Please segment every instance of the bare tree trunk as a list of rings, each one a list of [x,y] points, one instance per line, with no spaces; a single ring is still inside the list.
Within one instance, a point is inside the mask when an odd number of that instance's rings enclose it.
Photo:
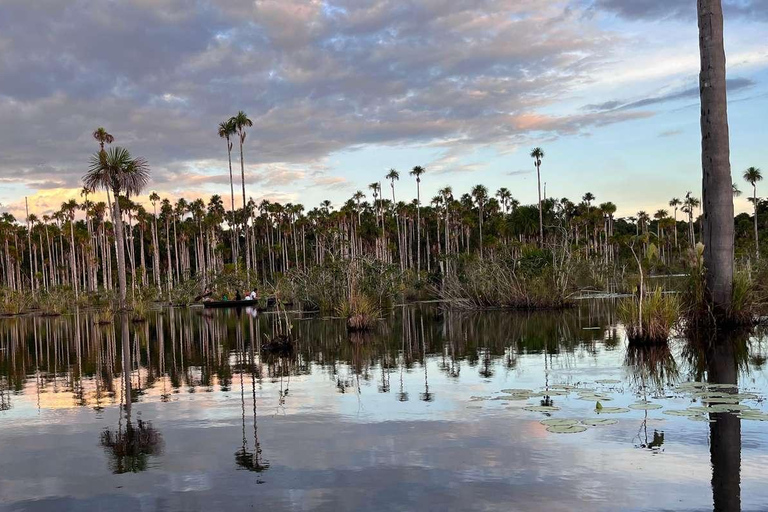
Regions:
[[[701,66],[700,81],[703,187],[702,191],[704,262],[706,269],[706,280],[712,303],[716,311],[726,313],[731,304],[732,294],[734,258],[734,214],[732,181],[729,157],[729,138],[727,113],[726,64],[723,37],[723,17],[721,0],[698,0],[698,17]]]

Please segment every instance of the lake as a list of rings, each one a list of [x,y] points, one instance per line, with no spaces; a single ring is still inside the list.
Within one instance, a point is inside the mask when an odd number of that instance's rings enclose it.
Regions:
[[[629,347],[610,300],[586,300],[565,312],[449,312],[428,304],[399,307],[370,334],[347,334],[344,321],[297,313],[281,315],[243,310],[164,309],[151,312],[146,322],[96,325],[92,314],[83,312],[58,318],[22,317],[0,319],[0,511],[78,510],[185,511],[205,510],[336,511],[380,510],[649,511],[768,510],[768,414],[767,343],[761,335],[742,335],[707,344],[676,340],[659,347]],[[265,351],[262,342],[285,330],[289,323],[296,342],[292,352]]]

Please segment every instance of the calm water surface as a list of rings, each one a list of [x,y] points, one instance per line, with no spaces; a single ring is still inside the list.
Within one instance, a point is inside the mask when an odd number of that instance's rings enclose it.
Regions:
[[[291,314],[297,345],[292,354],[265,354],[260,343],[278,330],[277,315],[222,310],[174,309],[153,312],[146,323],[97,326],[87,313],[58,318],[0,319],[0,511],[75,510],[498,510],[533,511],[768,510],[768,422],[740,418],[735,412],[678,413],[709,399],[764,412],[768,381],[764,364],[768,346],[759,336],[741,337],[709,348],[678,340],[662,348],[629,348],[608,301],[583,301],[578,308],[562,313],[444,313],[428,305],[400,308],[371,335],[348,336],[343,321]],[[617,420],[574,433],[552,433],[542,419]],[[634,408],[647,402],[662,406],[658,409]],[[604,411],[594,411],[598,397]],[[525,408],[545,405],[543,412]],[[739,386],[706,386],[704,382]]]

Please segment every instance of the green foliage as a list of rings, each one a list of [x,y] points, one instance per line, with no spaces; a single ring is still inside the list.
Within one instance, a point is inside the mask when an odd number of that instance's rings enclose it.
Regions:
[[[672,294],[664,294],[661,288],[657,288],[652,292],[646,294],[641,298],[635,297],[622,300],[619,304],[617,310],[617,316],[625,326],[629,340],[633,342],[654,343],[667,341],[672,330],[678,324],[681,309],[679,296]]]
[[[476,310],[481,309],[506,308],[515,309],[543,309],[568,307],[573,304],[571,299],[572,281],[568,263],[547,251],[537,250],[523,251],[521,258],[485,259],[473,259],[465,263],[458,271],[447,276],[441,286],[435,288],[438,296],[451,308]]]
[[[293,270],[287,274],[281,286],[288,288],[286,294],[305,309],[317,309],[327,313],[336,311],[355,295],[365,297],[382,309],[389,307],[404,288],[404,276],[396,266],[365,258],[350,260],[327,261],[324,265],[312,267],[305,270]]]
[[[365,331],[370,330],[381,316],[381,310],[376,302],[368,297],[359,294],[355,294],[343,301],[337,309],[337,314],[347,320],[347,326],[349,331]]]
[[[13,315],[19,314],[28,309],[32,303],[32,299],[28,292],[19,292],[3,286],[0,290],[0,314]]]

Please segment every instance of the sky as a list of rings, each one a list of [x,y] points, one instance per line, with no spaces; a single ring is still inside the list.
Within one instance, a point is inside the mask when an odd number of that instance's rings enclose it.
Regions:
[[[536,176],[529,150],[538,145],[546,151],[541,174],[548,196],[578,199],[587,191],[618,206],[618,216],[665,208],[670,199],[701,190],[696,1],[690,0],[91,0],[0,0],[0,205],[23,220],[25,196],[37,215],[54,212],[67,199],[80,197],[81,179],[98,147],[90,134],[103,125],[121,145],[149,161],[153,175],[145,195],[153,191],[171,199],[222,196],[229,205],[229,182],[226,143],[217,134],[218,124],[243,109],[253,121],[244,145],[247,195],[252,199],[299,203],[310,209],[326,198],[338,207],[358,189],[370,196],[369,183],[383,181],[389,168],[398,169],[397,200],[414,199],[417,185],[407,172],[418,164],[428,169],[421,182],[424,203],[449,184],[457,195],[482,182],[492,192],[506,186],[521,203],[536,202]],[[768,0],[724,0],[732,171],[744,195],[736,200],[736,211],[747,211],[749,186],[739,176],[748,166],[768,167],[764,123],[768,105]],[[238,146],[234,150],[236,204],[240,203]]]

